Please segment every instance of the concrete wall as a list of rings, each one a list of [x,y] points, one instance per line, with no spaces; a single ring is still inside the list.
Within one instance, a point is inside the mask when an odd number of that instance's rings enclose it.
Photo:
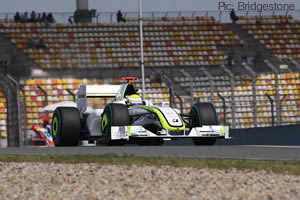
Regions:
[[[230,136],[234,138],[226,140],[222,139],[218,139],[215,145],[300,145],[300,125],[291,125],[287,126],[267,127],[262,128],[240,129],[230,130]],[[192,139],[177,139],[179,140],[165,141],[163,145],[194,145]]]
[[[260,128],[242,129],[240,129],[230,130],[230,136],[233,137],[231,140],[217,140],[217,145],[300,145],[300,125],[291,125],[287,126],[267,127]]]

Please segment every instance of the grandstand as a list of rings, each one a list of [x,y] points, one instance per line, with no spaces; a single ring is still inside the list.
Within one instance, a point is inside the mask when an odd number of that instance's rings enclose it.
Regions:
[[[300,46],[299,41],[300,25],[298,20],[289,15],[242,16],[237,24],[224,23],[209,15],[201,16],[195,15],[170,17],[166,15],[161,17],[152,16],[144,18],[144,51],[146,79],[146,97],[157,105],[164,101],[170,101],[171,105],[181,110],[187,115],[193,102],[212,102],[215,106],[221,123],[228,124],[233,128],[246,128],[296,124],[300,124],[300,70],[298,62],[300,57]],[[127,23],[107,22],[87,22],[73,23],[59,22],[51,24],[39,23],[15,23],[12,18],[6,18],[0,19],[0,39],[3,55],[8,55],[0,59],[10,61],[0,66],[2,71],[11,73],[21,86],[20,98],[22,111],[22,123],[23,131],[30,128],[33,123],[38,124],[47,113],[43,112],[43,106],[62,101],[74,101],[73,96],[77,91],[80,84],[120,84],[119,77],[128,75],[140,77],[140,61],[139,26],[137,17],[127,17]],[[0,138],[7,138],[7,100],[1,86],[0,91]],[[150,73],[154,70],[160,72],[161,82],[150,81]],[[141,89],[141,81],[136,81],[135,86]],[[36,46],[42,40],[43,46]],[[273,112],[270,104],[274,101]]]

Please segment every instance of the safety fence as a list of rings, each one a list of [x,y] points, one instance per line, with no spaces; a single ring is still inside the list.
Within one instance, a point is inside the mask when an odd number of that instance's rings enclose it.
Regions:
[[[202,69],[205,75],[197,80],[190,74],[184,71],[171,74],[166,71],[168,79],[161,75],[162,82],[165,82],[164,87],[168,87],[166,98],[161,99],[160,101],[169,101],[171,106],[175,107],[183,113],[188,114],[188,107],[197,102],[210,102],[215,105],[220,123],[230,125],[232,129],[239,128],[249,128],[287,125],[300,123],[300,90],[299,73],[292,74],[280,74],[267,60],[265,64],[269,65],[272,72],[264,75],[256,73],[249,68],[246,64],[242,67],[248,72],[240,76],[236,76],[227,68],[223,65],[224,74],[221,82],[217,80],[215,75],[209,71]],[[49,85],[42,83],[40,79],[29,81],[31,83],[25,87],[22,83],[11,81],[15,87],[19,88],[18,106],[19,111],[18,120],[22,126],[20,142],[33,123],[35,124],[41,124],[42,119],[47,116],[51,119],[51,113],[43,112],[42,108],[53,103],[54,98],[58,101],[74,101],[74,90],[70,91],[68,84],[71,87],[78,83],[51,84],[60,79],[52,78]],[[6,113],[7,107],[1,110],[1,117],[4,117],[1,121],[2,139],[6,139],[7,135],[3,133],[8,129],[7,125],[8,121],[4,118],[10,114]],[[181,76],[186,88],[190,93],[185,95],[179,94],[176,86],[180,86],[181,82],[176,82],[176,76]],[[2,94],[1,98],[3,103],[1,105],[6,105],[6,97]],[[113,84],[113,78],[110,82],[105,83]],[[85,84],[91,84],[88,80]]]

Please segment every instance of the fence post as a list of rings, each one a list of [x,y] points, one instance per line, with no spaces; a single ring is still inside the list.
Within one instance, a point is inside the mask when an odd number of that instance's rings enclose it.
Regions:
[[[281,108],[282,100],[283,102],[288,95],[284,95],[280,100],[280,105],[279,103],[280,108],[280,112],[281,110]],[[281,112],[280,113],[280,126],[282,123]]]
[[[182,105],[182,100],[180,96],[175,93],[177,92],[174,92],[174,90],[172,86],[173,84],[174,86],[174,82],[171,80],[170,79],[162,70],[160,74],[165,78],[162,80],[167,80],[168,82],[167,84],[169,88],[170,102],[170,106],[172,106],[172,100],[175,106],[173,107],[176,107],[176,101],[174,101],[174,96],[177,96],[179,98],[180,102],[180,109],[182,114],[183,110]]]
[[[110,18],[110,23],[114,22],[113,21],[113,15],[115,14],[111,13]]]
[[[230,76],[231,86],[231,105],[232,121],[232,128],[235,128],[235,97],[234,86],[235,88],[234,74],[227,68],[226,68],[224,64],[221,64],[221,68]]]
[[[20,89],[23,95],[23,103],[24,117],[24,129],[25,137],[26,139],[27,129],[27,112],[26,108],[27,108],[26,102],[25,91],[23,87],[20,87]]]
[[[171,84],[171,83],[168,84],[169,90],[169,102],[171,107],[174,106],[172,107],[176,107],[176,102],[175,97],[176,93],[175,93],[173,88]]]
[[[48,96],[46,91],[39,86],[41,85],[37,85],[37,88],[43,93],[45,97],[44,106],[47,106],[48,104]],[[47,118],[49,114],[49,113],[47,110],[46,112]]]
[[[17,102],[18,118],[18,124],[19,128],[18,126],[19,138],[19,146],[22,147],[23,145],[23,141],[21,127],[21,122],[20,107],[20,91],[19,84],[10,74],[6,74],[7,77],[14,83],[16,87],[17,97]]]
[[[268,95],[270,94],[265,94],[265,97],[266,95],[269,100],[271,104],[271,109],[272,123],[272,128],[274,125],[274,109],[273,106],[274,108],[273,103],[274,100]]]
[[[224,114],[223,120],[224,126],[226,123],[226,102],[223,96],[220,96],[222,95],[218,92],[217,94],[219,98],[221,98],[223,106],[223,116]]]
[[[73,102],[76,102],[76,96],[71,90],[67,88],[66,90],[73,98]]]
[[[189,79],[190,91],[190,101],[191,107],[194,103],[193,94],[194,89],[193,86],[193,82],[192,78],[189,73],[188,73],[183,69],[179,70],[182,71],[180,72],[184,74],[183,75]]]
[[[281,114],[280,107],[279,90],[278,77],[278,73],[279,73],[277,68],[271,63],[267,60],[264,60],[264,61],[267,65],[267,66],[271,68],[275,75],[275,98],[276,108],[276,112],[277,118],[276,116],[277,121],[276,125],[280,125],[280,112]]]
[[[212,75],[206,70],[203,68],[201,68],[202,70],[205,74],[206,75],[208,76],[210,83],[210,92],[211,96],[210,94],[211,102],[214,106],[214,91],[213,90],[214,84]]]
[[[251,74],[252,80],[252,90],[253,106],[253,113],[254,123],[254,127],[257,127],[257,109],[256,92],[256,75],[255,71],[250,68],[244,61],[242,64],[247,71]]]
[[[290,61],[296,66],[299,71],[300,71],[300,64],[292,58],[289,58]]]

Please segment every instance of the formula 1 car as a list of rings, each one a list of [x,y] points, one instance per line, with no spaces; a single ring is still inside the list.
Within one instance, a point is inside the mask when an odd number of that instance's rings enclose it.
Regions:
[[[53,139],[56,146],[77,146],[81,140],[97,141],[97,144],[104,145],[121,145],[125,143],[137,143],[143,145],[160,145],[166,140],[184,138],[189,138],[193,139],[195,145],[211,145],[215,144],[217,138],[229,139],[229,130],[228,126],[218,125],[217,115],[215,109],[211,103],[197,103],[192,106],[189,115],[181,115],[174,109],[170,107],[162,107],[154,106],[148,101],[144,101],[137,93],[137,91],[131,83],[131,81],[137,79],[134,77],[127,77],[120,80],[127,80],[127,83],[119,85],[81,85],[77,95],[77,107],[59,107],[55,109],[52,121],[52,129]],[[114,98],[112,102],[106,105],[104,109],[100,110],[97,109],[90,113],[86,113],[87,105],[87,98],[98,98],[102,98],[109,97]]]
[[[54,146],[54,143],[51,134],[46,128],[41,128],[37,125],[33,124],[31,129],[26,132],[25,143],[25,145],[30,146],[37,147]]]

